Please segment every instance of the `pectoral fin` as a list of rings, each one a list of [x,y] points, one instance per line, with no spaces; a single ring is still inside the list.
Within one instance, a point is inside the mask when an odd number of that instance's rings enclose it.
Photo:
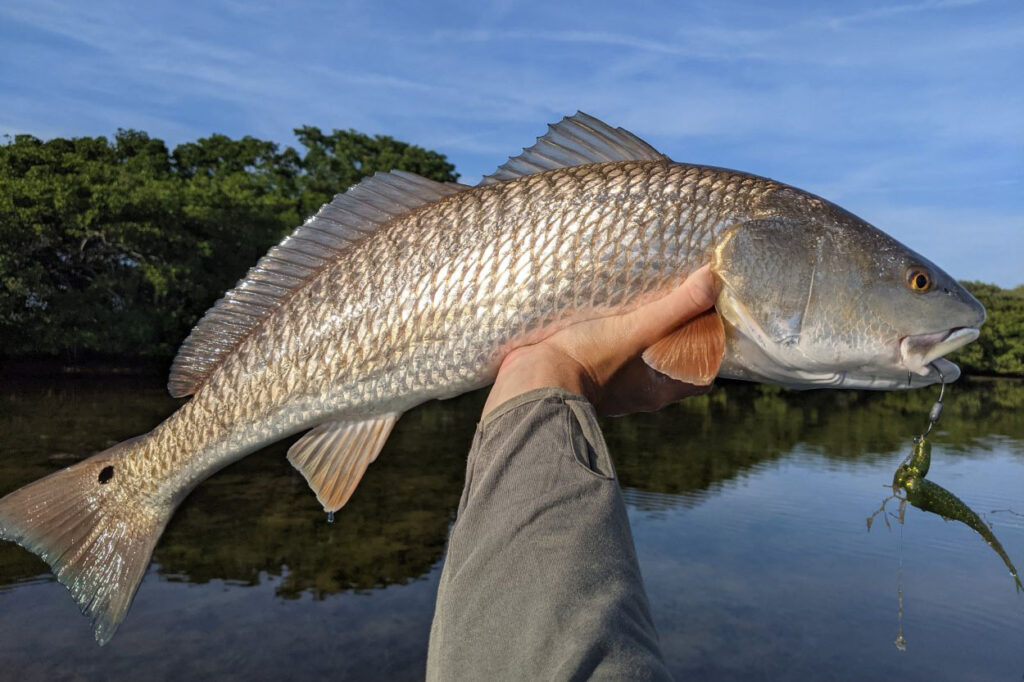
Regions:
[[[288,460],[302,473],[326,511],[333,512],[344,506],[353,493],[369,465],[376,459],[400,415],[395,412],[361,421],[329,422],[317,426],[292,445],[288,452]]]
[[[647,349],[642,356],[643,360],[654,369],[674,379],[691,384],[702,386],[711,384],[718,373],[725,352],[725,333],[722,321],[716,311],[712,309],[691,320]]]

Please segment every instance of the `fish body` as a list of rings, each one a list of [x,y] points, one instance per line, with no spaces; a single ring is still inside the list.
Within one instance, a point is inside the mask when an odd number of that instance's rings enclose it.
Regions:
[[[200,321],[176,358],[169,385],[173,395],[194,397],[150,433],[95,456],[0,499],[0,535],[41,554],[94,622],[98,641],[107,642],[125,615],[157,539],[174,509],[195,486],[219,469],[269,443],[312,428],[288,453],[329,512],[344,505],[402,413],[426,400],[449,397],[490,384],[508,351],[540,340],[573,323],[625,312],[663,295],[709,262],[723,286],[717,303],[718,333],[725,335],[724,353],[714,361],[720,376],[808,387],[906,388],[938,381],[937,363],[949,381],[958,370],[937,356],[973,339],[985,316],[982,306],[937,267],[873,227],[827,201],[775,181],[736,171],[673,162],[630,134],[579,113],[552,127],[551,132],[476,187],[437,183],[400,172],[375,176],[335,199],[269,254]],[[644,354],[651,366],[675,378],[692,380],[686,369]]]
[[[170,489],[185,490],[220,467],[272,441],[329,421],[354,421],[385,413],[401,413],[426,400],[453,396],[490,384],[509,349],[535,342],[572,322],[624,312],[679,285],[691,271],[710,261],[715,236],[746,216],[750,198],[773,187],[775,183],[732,172],[661,162],[624,162],[572,168],[529,176],[520,181],[479,187],[445,198],[386,226],[346,253],[277,310],[216,369],[188,404],[152,432],[143,461],[150,467],[165,457],[164,470],[177,481],[159,480]],[[184,452],[194,465],[181,467]]]

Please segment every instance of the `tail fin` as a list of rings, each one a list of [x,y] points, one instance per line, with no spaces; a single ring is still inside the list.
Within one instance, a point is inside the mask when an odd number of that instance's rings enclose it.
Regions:
[[[122,443],[66,469],[54,473],[0,499],[0,539],[13,541],[37,554],[49,564],[59,581],[67,587],[85,615],[91,617],[97,641],[102,645],[109,641],[124,618],[147,568],[154,547],[173,511],[173,505],[161,510],[150,504],[142,504],[127,483],[129,479],[120,471],[124,456],[139,438]]]

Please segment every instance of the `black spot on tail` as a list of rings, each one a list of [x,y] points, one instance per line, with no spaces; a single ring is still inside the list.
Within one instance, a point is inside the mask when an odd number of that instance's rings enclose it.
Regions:
[[[114,474],[114,466],[108,465],[101,470],[98,477],[98,482],[101,484],[106,484],[113,478]]]

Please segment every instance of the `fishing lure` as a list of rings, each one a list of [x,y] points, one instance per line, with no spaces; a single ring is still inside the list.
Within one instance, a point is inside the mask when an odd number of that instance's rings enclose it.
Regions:
[[[915,438],[912,451],[895,472],[892,485],[893,495],[901,500],[901,508],[907,503],[923,511],[937,514],[947,520],[960,521],[977,532],[1000,557],[1008,569],[1018,592],[1024,591],[1018,572],[1011,560],[987,523],[966,504],[951,492],[939,485],[926,479],[930,466],[932,445],[928,436],[942,414],[945,385],[944,380],[941,385],[939,397],[930,410],[928,426],[924,433]],[[898,495],[902,491],[905,497]]]
[[[867,521],[869,531],[874,519],[881,513],[887,526],[891,528],[885,508],[887,502],[894,498],[900,500],[897,518],[902,527],[907,503],[923,511],[936,514],[947,520],[960,521],[977,532],[1000,557],[1008,569],[1018,593],[1024,590],[1018,571],[987,523],[965,503],[948,490],[926,478],[930,469],[932,444],[928,437],[942,415],[945,381],[940,372],[940,395],[929,411],[927,430],[915,437],[912,450],[899,466],[893,476],[892,487],[893,492]],[[905,650],[906,646],[902,631],[902,559],[901,555],[898,592],[899,606],[899,627],[895,644],[898,649]]]
[[[924,436],[915,441],[914,450],[906,462],[897,469],[893,481],[894,496],[899,497],[899,490],[906,496],[901,499],[901,507],[907,502],[920,510],[937,514],[948,520],[959,521],[976,531],[1001,558],[1013,579],[1018,592],[1024,591],[1017,569],[990,528],[977,513],[951,492],[939,485],[924,478],[930,464],[931,444]],[[901,508],[900,519],[901,523],[903,514]]]

